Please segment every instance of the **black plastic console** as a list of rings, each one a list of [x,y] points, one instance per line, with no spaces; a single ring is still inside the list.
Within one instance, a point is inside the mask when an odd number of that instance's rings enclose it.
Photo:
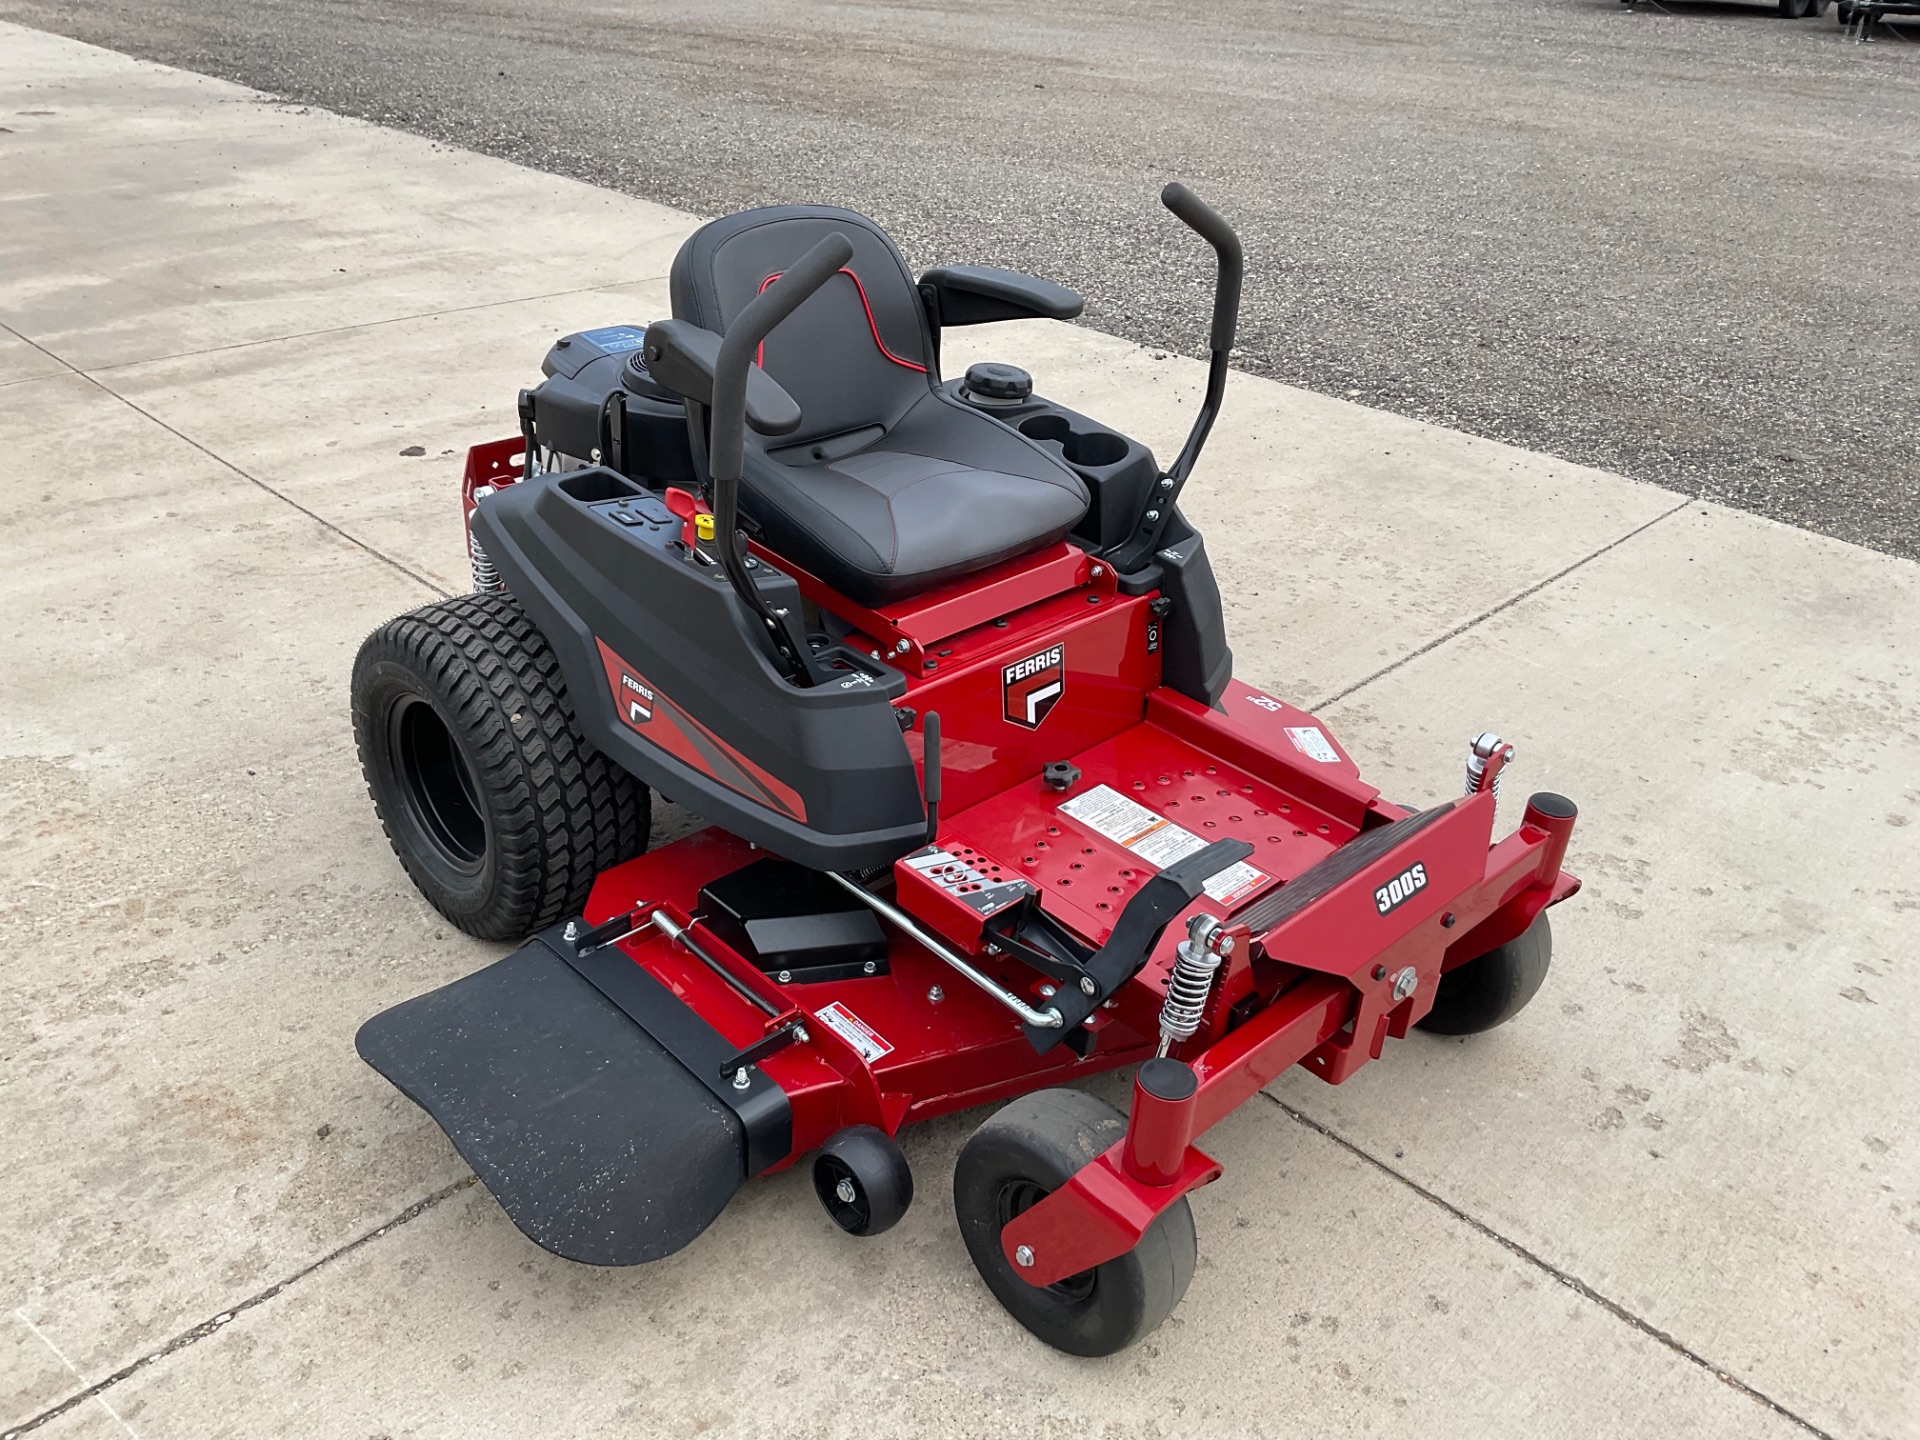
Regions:
[[[1103,551],[1126,540],[1160,475],[1154,457],[1145,446],[1085,416],[1034,394],[1011,402],[968,390],[965,379],[947,382],[945,388],[958,399],[998,418],[1038,445],[1061,457],[1084,480],[1091,498],[1088,511],[1071,535],[1090,550]]]
[[[671,800],[754,843],[815,869],[848,870],[886,864],[924,841],[926,822],[916,772],[892,708],[906,681],[891,668],[844,650],[832,662],[841,676],[804,689],[787,681],[769,658],[764,626],[734,591],[720,567],[687,550],[679,521],[658,497],[604,466],[530,479],[489,496],[473,513],[473,531],[559,659],[582,731],[593,744]],[[765,563],[751,568],[759,592],[772,608],[801,613],[802,599],[792,578]]]

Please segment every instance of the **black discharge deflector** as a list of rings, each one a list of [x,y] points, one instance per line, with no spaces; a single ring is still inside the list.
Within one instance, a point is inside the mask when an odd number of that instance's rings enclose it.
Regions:
[[[599,1265],[631,1265],[660,1259],[685,1247],[712,1223],[749,1176],[791,1153],[791,1113],[783,1090],[753,1067],[742,1089],[720,1073],[736,1048],[615,945],[580,956],[557,926],[494,964],[366,1021],[355,1038],[359,1054],[435,1120],[520,1230],[543,1248],[570,1260]]]
[[[708,930],[767,974],[784,983],[809,983],[888,973],[886,935],[875,915],[822,873],[785,860],[767,857],[707,883],[699,893],[700,918]]]

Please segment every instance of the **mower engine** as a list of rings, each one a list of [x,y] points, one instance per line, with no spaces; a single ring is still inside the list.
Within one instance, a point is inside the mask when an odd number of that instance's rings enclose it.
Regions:
[[[699,487],[683,399],[653,380],[643,359],[645,325],[614,325],[562,336],[542,360],[543,382],[518,393],[521,439],[478,445],[470,451],[463,487],[463,508],[473,587],[478,593],[506,589],[497,568],[471,529],[477,503],[504,487],[548,473],[563,473],[603,465],[651,490]]]
[[[645,326],[615,325],[563,336],[550,349],[543,362],[544,382],[519,394],[518,409],[528,460],[526,476],[603,464],[657,491],[669,486],[698,488],[683,399],[652,380],[643,357]]]

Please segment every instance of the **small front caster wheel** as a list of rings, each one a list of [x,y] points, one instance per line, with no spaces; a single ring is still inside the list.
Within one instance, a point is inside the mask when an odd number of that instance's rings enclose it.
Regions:
[[[1549,968],[1552,949],[1551,929],[1544,910],[1524,933],[1500,947],[1442,974],[1431,1011],[1417,1023],[1418,1028],[1440,1035],[1467,1035],[1491,1030],[1517,1015],[1540,989]]]
[[[1000,1233],[1014,1218],[1041,1201],[1122,1136],[1127,1122],[1122,1114],[1096,1097],[1069,1088],[1036,1092],[1010,1103],[980,1126],[963,1147],[955,1171],[955,1208],[963,1238],[976,1268],[1001,1304],[1034,1335],[1060,1351],[1090,1357],[1113,1355],[1155,1330],[1185,1294],[1197,1262],[1197,1239],[1190,1207],[1183,1196],[1149,1227],[1133,1251],[1043,1288],[1028,1284],[1003,1255]]]
[[[896,1143],[880,1129],[866,1124],[845,1128],[830,1138],[813,1160],[812,1174],[815,1191],[826,1212],[843,1231],[856,1236],[874,1236],[889,1230],[906,1214],[914,1194],[910,1168]]]

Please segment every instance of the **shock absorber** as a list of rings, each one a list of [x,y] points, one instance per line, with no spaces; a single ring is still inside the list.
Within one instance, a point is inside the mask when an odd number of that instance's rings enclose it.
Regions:
[[[1160,1042],[1157,1055],[1165,1058],[1173,1045],[1189,1039],[1197,1032],[1217,972],[1234,943],[1220,918],[1202,912],[1188,922],[1188,937],[1179,943],[1160,1017]]]
[[[496,567],[471,529],[471,508],[467,514],[467,536],[473,587],[476,592],[496,591],[504,588]],[[475,504],[496,492],[494,486],[483,484],[473,488],[472,497]]]
[[[1464,794],[1470,797],[1481,793],[1490,787],[1493,795],[1498,800],[1504,767],[1514,759],[1514,749],[1493,732],[1482,732],[1471,741],[1466,770]]]

